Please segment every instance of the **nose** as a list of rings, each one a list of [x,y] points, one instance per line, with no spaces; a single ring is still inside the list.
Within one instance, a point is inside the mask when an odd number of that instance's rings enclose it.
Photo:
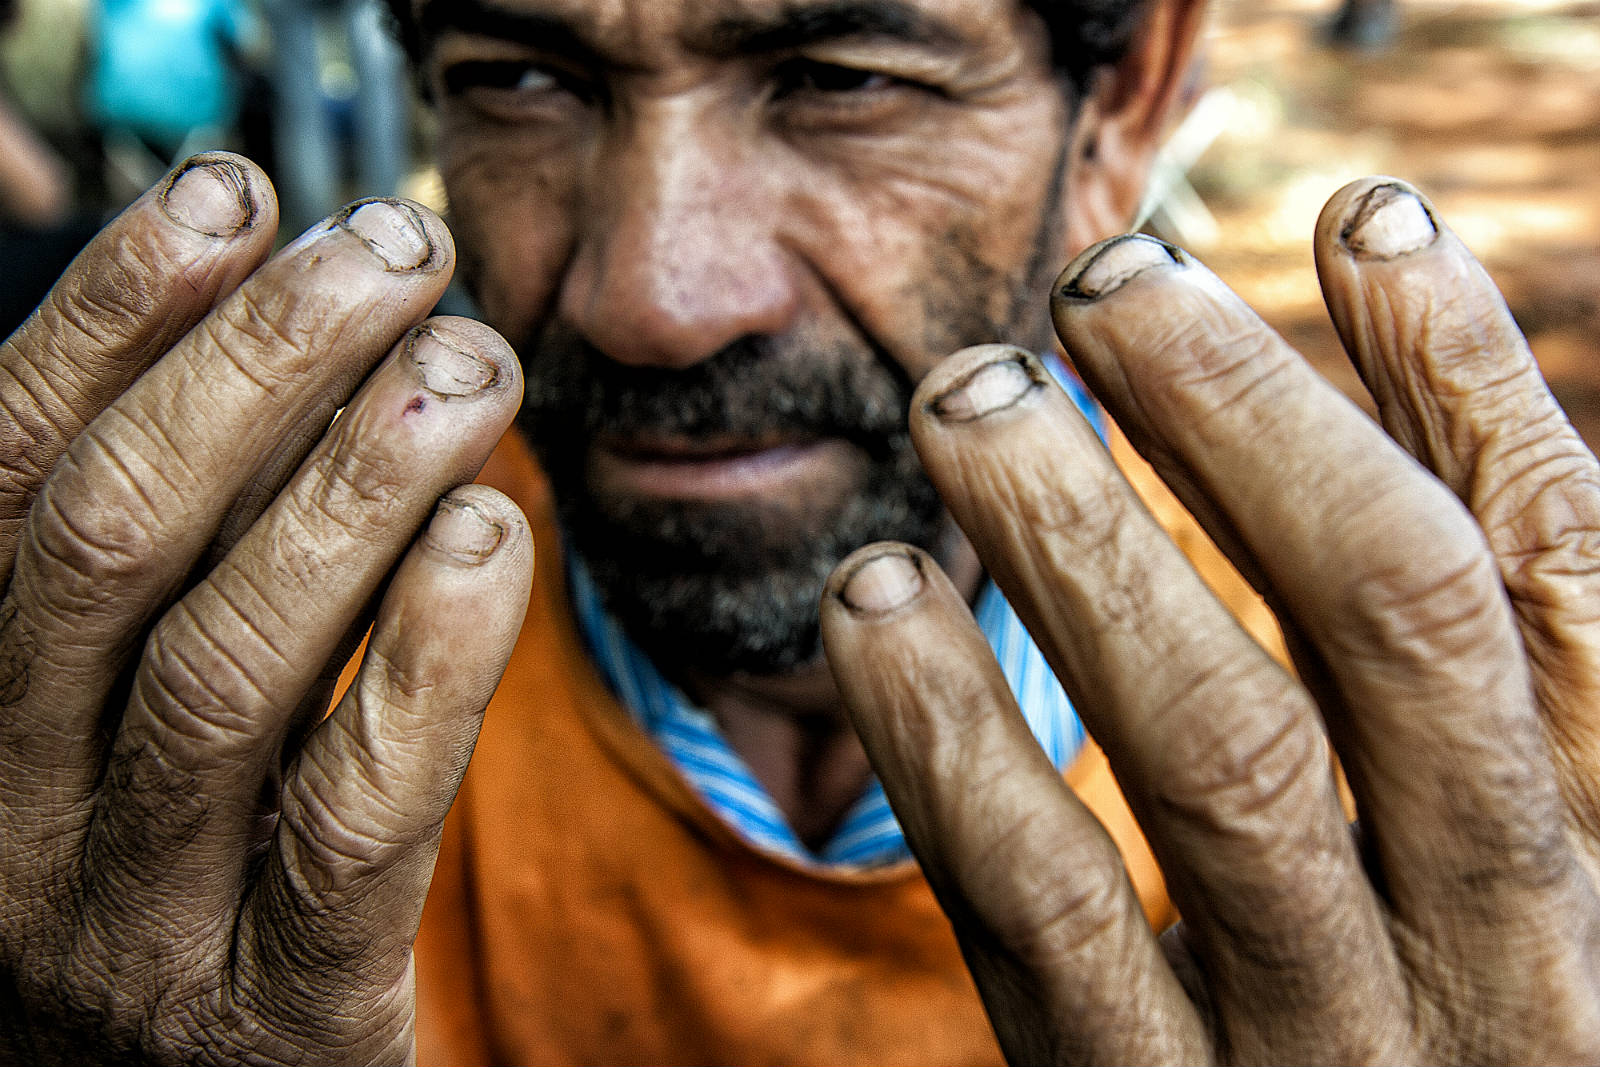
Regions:
[[[761,167],[728,121],[688,101],[659,100],[614,125],[591,160],[597,171],[587,185],[574,255],[559,292],[559,315],[591,344],[617,362],[672,369],[690,366],[745,336],[778,333],[791,326],[799,305],[792,264],[781,242],[780,196],[769,168]]]

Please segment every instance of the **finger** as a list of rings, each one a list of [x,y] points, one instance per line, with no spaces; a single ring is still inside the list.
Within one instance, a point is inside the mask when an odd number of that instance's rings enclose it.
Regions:
[[[1536,692],[1566,772],[1563,784],[1592,840],[1600,839],[1600,744],[1600,628],[1600,468],[1549,392],[1510,311],[1484,270],[1413,188],[1393,179],[1373,178],[1348,185],[1331,199],[1318,222],[1316,247],[1319,276],[1336,327],[1378,406],[1384,428],[1449,486],[1474,513],[1493,550],[1529,655]]]
[[[412,1002],[409,963],[444,819],[467,766],[484,710],[511,654],[530,594],[533,548],[526,522],[508,498],[474,484],[450,493],[400,569],[386,596],[356,682],[290,768],[272,854],[248,901],[238,940],[241,973],[257,975],[263,984],[248,993],[272,1004],[278,1018],[317,1019],[353,989],[386,990],[385,1009],[409,1009]],[[367,1062],[397,1062],[402,1056],[364,1049],[350,1057]]]
[[[77,257],[33,316],[0,347],[0,521],[0,581],[10,574],[19,529],[34,495],[68,444],[146,369],[268,256],[277,225],[276,201],[266,175],[244,158],[215,152],[188,159],[118,217]]]
[[[930,373],[913,401],[912,432],[925,468],[989,570],[1052,663],[1085,723],[1104,749],[1166,876],[1179,911],[1216,974],[1211,990],[1221,1042],[1247,1059],[1259,1054],[1363,1059],[1396,1051],[1382,1046],[1334,1047],[1323,1036],[1296,1047],[1253,1007],[1256,991],[1290,973],[1310,975],[1279,991],[1284,1018],[1300,1018],[1317,1011],[1365,1021],[1395,1005],[1399,970],[1383,950],[1384,924],[1343,821],[1315,708],[1304,690],[1244,632],[1138,500],[1087,423],[1034,357],[1007,346],[984,346],[955,354]]]
[[[1495,958],[1510,939],[1548,946],[1569,921],[1578,888],[1572,854],[1560,834],[1562,804],[1532,710],[1528,675],[1497,568],[1473,519],[1444,486],[1423,471],[1200,265],[1153,239],[1130,237],[1096,245],[1068,267],[1053,306],[1058,330],[1075,362],[1118,421],[1191,507],[1217,517],[1249,555],[1276,605],[1302,634],[1333,690],[1322,699],[1394,916],[1446,959]],[[1533,982],[1536,964],[1506,967],[1502,989]]]
[[[1189,1001],[1166,965],[1108,834],[1069,789],[1036,742],[1016,707],[998,665],[959,594],[930,559],[908,546],[881,544],[859,550],[836,569],[823,599],[821,621],[827,654],[859,734],[908,838],[956,932],[1010,1062],[1200,1062],[1208,1058],[1205,1036]]]
[[[257,841],[262,785],[273,783],[305,694],[444,491],[474,476],[514,417],[522,392],[516,359],[507,345],[487,327],[466,319],[434,319],[409,335],[361,391],[282,495],[218,567],[158,622],[147,644],[112,760],[164,768],[171,783],[206,804],[193,820],[161,827],[131,825],[126,815],[139,806],[112,789],[101,796],[89,848],[120,914],[190,916],[205,913],[202,900],[220,920],[230,914],[240,896],[241,859]]]
[[[325,417],[409,327],[426,315],[448,281],[452,246],[441,222],[423,209],[399,201],[356,204],[307,234],[258,271],[85,429],[64,454],[31,509],[0,634],[0,658],[22,666],[14,675],[2,721],[11,760],[29,780],[29,807],[42,812],[52,792],[67,804],[80,803],[99,772],[101,755],[91,743],[117,675],[137,652],[150,619],[172,600],[225,515],[261,464],[286,439],[303,439],[307,420]]]

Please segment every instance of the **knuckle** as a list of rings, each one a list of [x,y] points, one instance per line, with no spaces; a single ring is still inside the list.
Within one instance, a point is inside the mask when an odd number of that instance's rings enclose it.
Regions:
[[[330,983],[359,980],[357,976],[372,966],[374,939],[360,924],[346,920],[344,911],[330,902],[327,892],[309,879],[304,864],[289,861],[269,867],[270,874],[259,882],[252,906],[255,915],[248,947],[260,972]],[[305,825],[286,819],[280,822],[279,847],[314,856],[321,846],[307,841]]]
[[[0,392],[0,412],[11,431],[0,449],[0,494],[7,498],[19,497],[25,502],[28,492],[47,475],[65,444],[80,431],[85,420],[79,413],[89,414],[80,395],[67,395],[70,385],[54,381],[49,374],[5,367],[1,372],[6,382]],[[8,341],[8,359],[17,355]]]
[[[305,388],[327,364],[326,352],[339,350],[341,336],[353,327],[352,318],[358,298],[324,288],[271,284],[259,278],[235,292],[218,310],[201,322],[198,338],[208,354],[224,361],[269,398],[282,398]]]
[[[1125,874],[1118,858],[1111,856],[1106,863],[1087,864],[1068,878],[1038,879],[1014,895],[1014,906],[988,915],[986,925],[996,944],[1010,957],[1029,970],[1042,971],[1076,959],[1099,957],[1108,941],[1119,939],[1133,920]]]
[[[1476,294],[1461,293],[1441,298],[1437,292],[1426,294],[1420,302],[1404,307],[1383,324],[1385,336],[1404,337],[1425,328],[1425,342],[1421,347],[1423,378],[1415,384],[1426,387],[1426,395],[1437,398],[1456,399],[1475,395],[1478,402],[1506,396],[1524,380],[1521,368],[1485,360],[1485,353],[1495,351],[1493,312],[1482,307]]]
[[[1115,558],[1140,507],[1115,476],[1105,476],[1097,483],[1098,493],[1062,492],[1046,479],[1025,479],[1019,487],[1019,508],[1022,529],[1049,535],[1052,541],[1061,542],[1061,551],[1070,556],[1092,555]]]
[[[443,664],[430,658],[410,656],[400,659],[386,655],[379,650],[369,647],[363,661],[364,671],[360,679],[361,699],[384,705],[400,704],[409,705],[434,692],[439,686]]]
[[[1455,867],[1450,892],[1453,907],[1491,923],[1505,923],[1503,890],[1541,895],[1555,894],[1574,877],[1576,860],[1564,819],[1564,805],[1550,780],[1535,766],[1515,755],[1537,739],[1507,737],[1512,753],[1482,753],[1487,744],[1448,740],[1455,757],[1447,762],[1434,787],[1448,816],[1448,834],[1463,845],[1467,858]],[[1505,804],[1506,797],[1516,797],[1516,803]]]
[[[1600,530],[1581,520],[1576,524],[1548,525],[1538,532],[1533,546],[1498,556],[1506,583],[1516,598],[1537,610],[1541,616],[1569,627],[1600,624],[1600,603],[1590,593],[1600,575]]]
[[[1580,632],[1600,624],[1600,599],[1591,594],[1600,575],[1600,531],[1584,523],[1580,526],[1541,531],[1537,547],[1500,560],[1507,587],[1520,605],[1533,609],[1533,624],[1526,629],[1525,637],[1548,641],[1553,646],[1573,640]]]
[[[1479,459],[1471,492],[1472,503],[1509,583],[1535,597],[1543,590],[1555,602],[1576,583],[1585,588],[1600,571],[1600,465],[1563,422],[1538,428],[1539,432],[1498,450],[1488,451]],[[1587,602],[1588,597],[1572,597],[1575,602]]]
[[[300,353],[304,342],[317,334],[326,322],[330,302],[320,294],[303,292],[294,288],[270,288],[263,286],[247,286],[239,291],[225,306],[218,325],[229,330],[249,348],[266,351],[281,347],[290,359]]]
[[[380,521],[402,500],[407,485],[416,481],[416,464],[407,465],[380,448],[375,448],[354,426],[346,426],[335,434],[329,446],[315,454],[304,475],[293,481],[289,492],[296,513],[314,537],[322,537],[317,528],[330,524],[342,535],[366,544],[380,538],[384,523]]]
[[[1018,490],[1016,530],[1019,536],[1034,541],[1039,559],[1050,572],[1063,577],[1088,571],[1097,575],[1093,621],[1098,630],[1109,632],[1136,628],[1147,611],[1150,598],[1149,576],[1142,555],[1136,567],[1131,560],[1140,554],[1128,550],[1148,528],[1148,515],[1120,477],[1110,472],[1097,482],[1096,491],[1059,492],[1045,479],[1025,479]]]
[[[1486,438],[1477,453],[1469,494],[1476,514],[1515,516],[1520,507],[1551,489],[1572,488],[1582,492],[1593,492],[1600,477],[1595,457],[1576,434],[1567,418],[1553,403],[1532,418],[1524,411],[1529,405],[1524,393],[1515,393],[1500,405],[1481,402],[1476,414]],[[1505,408],[1515,409],[1515,419],[1500,413]]]
[[[37,644],[31,628],[12,597],[8,596],[0,605],[0,707],[11,707],[21,702],[29,690],[33,663],[37,655]],[[30,739],[10,725],[0,726],[0,749],[24,751]]]
[[[1478,401],[1507,398],[1524,387],[1527,380],[1526,348],[1520,331],[1507,315],[1500,299],[1485,299],[1482,284],[1458,275],[1441,285],[1442,277],[1429,277],[1423,284],[1384,304],[1383,337],[1412,340],[1422,358],[1420,363],[1429,393],[1443,397],[1475,396]],[[1485,358],[1486,353],[1521,353],[1521,359]]]
[[[302,302],[280,295],[272,299],[273,307],[263,306],[261,295],[241,289],[217,312],[202,321],[195,335],[202,349],[202,358],[216,359],[232,369],[236,376],[270,400],[290,395],[300,377],[312,369],[311,350],[317,332],[302,314],[294,313]]]
[[[1198,404],[1203,413],[1237,410],[1241,405],[1253,411],[1274,411],[1273,399],[1294,386],[1294,364],[1285,358],[1281,342],[1254,319],[1242,321],[1234,307],[1197,296],[1186,301],[1188,314],[1167,319],[1164,334],[1145,351],[1152,353],[1184,352],[1183,360],[1162,359],[1157,365],[1160,374],[1147,395],[1170,410],[1192,412]]]
[[[67,357],[75,345],[62,339],[63,333],[75,341],[86,341],[95,349],[120,349],[140,336],[160,304],[157,287],[161,274],[157,265],[148,261],[148,251],[126,235],[118,237],[88,268],[76,274],[69,283],[54,287],[39,310],[47,335],[56,338],[56,347]]]
[[[1182,681],[1167,699],[1169,720],[1182,723],[1182,728],[1168,731],[1160,769],[1154,773],[1155,800],[1170,816],[1212,838],[1227,838],[1231,848],[1269,854],[1283,840],[1286,818],[1297,821],[1314,808],[1328,782],[1329,757],[1326,742],[1295,682],[1274,666],[1224,664],[1212,666]],[[1242,716],[1230,710],[1247,709]]]
[[[286,664],[284,657],[246,610],[223,593],[213,579],[167,613],[152,630],[135,683],[134,697],[160,721],[168,744],[188,743],[189,758],[208,762],[241,760],[259,744],[264,711],[280,707],[269,678]]]
[[[34,457],[28,454],[33,449],[19,445],[17,452],[0,458],[0,521],[16,521],[25,515],[33,497],[34,489],[43,481],[49,472]],[[18,421],[11,417],[9,412],[0,412],[0,417],[15,426]]]
[[[165,550],[160,503],[137,477],[119,445],[91,428],[74,443],[42,490],[29,515],[28,538],[32,548],[50,564],[56,593],[83,607],[103,605],[146,576],[149,567]]]
[[[8,975],[6,994],[11,1004],[0,1018],[0,1051],[14,1050],[19,1043],[28,1050],[15,1062],[36,1063],[147,1063],[148,1014],[142,998],[130,990],[127,981],[75,953],[62,959],[35,961],[25,970]]]
[[[396,830],[407,821],[403,813],[384,803],[385,791],[356,760],[338,768],[336,776],[327,772],[299,774],[286,784],[281,822],[289,869],[298,871],[304,893],[314,896],[321,907],[333,907],[352,898],[379,873],[393,864],[403,846],[396,843]],[[347,793],[359,788],[363,799],[360,806],[340,802],[339,793]]]
[[[1492,556],[1478,543],[1447,535],[1433,536],[1425,529],[1400,552],[1390,552],[1350,581],[1346,600],[1350,608],[1349,631],[1341,640],[1356,646],[1350,650],[1359,658],[1369,658],[1373,651],[1418,679],[1456,671],[1476,657],[1490,656],[1497,665],[1511,649],[1514,637],[1499,571]]]
[[[201,833],[212,808],[193,773],[177,765],[168,754],[149,744],[121,744],[108,761],[104,785],[95,800],[94,813],[85,841],[82,864],[86,905],[99,905],[85,910],[116,913],[122,887],[130,882],[154,886]]]
[[[195,931],[159,921],[144,908],[129,903],[129,886],[156,886],[199,833],[208,805],[199,796],[192,778],[148,747],[117,747],[106,761],[103,787],[85,812],[86,831],[70,859],[38,879],[38,887],[19,916],[7,909],[5,945],[0,946],[0,1060],[22,1040],[29,1050],[24,1062],[73,1063],[151,1062],[166,993],[196,962],[187,950]]]
[[[1149,565],[1156,538],[1165,539],[1165,535],[1156,530],[1148,512],[1120,476],[1113,473],[1103,481],[1100,493],[1052,493],[1046,490],[1026,505],[1020,527],[1026,537],[1038,539],[1038,555],[1047,571],[1065,582],[1080,574],[1093,574],[1092,609],[1078,616],[1099,635],[1138,634],[1148,629],[1161,572]]]
[[[333,550],[334,539],[356,539],[358,544],[366,542],[373,535],[359,523],[342,516],[330,517],[313,511],[295,510],[272,524],[270,546],[273,573],[270,581],[280,589],[318,596],[325,595],[329,580],[338,578],[340,553]]]

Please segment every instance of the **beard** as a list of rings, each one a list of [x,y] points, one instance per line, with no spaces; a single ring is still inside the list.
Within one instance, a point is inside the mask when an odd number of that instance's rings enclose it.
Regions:
[[[745,339],[686,369],[638,368],[615,363],[572,334],[552,327],[524,355],[526,391],[519,422],[549,476],[570,547],[585,562],[607,609],[636,643],[669,675],[782,674],[819,657],[818,607],[825,579],[847,554],[872,540],[901,540],[934,552],[947,527],[943,508],[912,447],[906,420],[913,385],[886,359],[856,343],[763,337]],[[652,438],[844,441],[859,457],[855,481],[830,502],[764,498],[714,502],[596,493],[587,475],[592,443],[607,436]]]
[[[851,331],[828,336],[807,331],[747,337],[684,369],[617,364],[555,319],[520,346],[527,388],[518,423],[549,477],[569,546],[587,566],[607,610],[664,674],[681,683],[686,676],[774,675],[820,659],[819,604],[826,579],[846,555],[872,541],[895,540],[921,547],[942,564],[959,538],[911,443],[907,418],[915,384],[894,359]],[[587,475],[593,444],[611,434],[621,439],[842,440],[860,457],[854,484],[828,502],[766,498],[712,503],[596,493]],[[957,228],[938,244],[929,284],[912,297],[924,304],[922,352],[945,352],[1002,337],[1043,352],[1053,336],[1044,301],[1057,265],[1065,260],[1059,241],[1068,141],[1061,141],[1031,254],[1014,276],[986,264],[977,235]]]

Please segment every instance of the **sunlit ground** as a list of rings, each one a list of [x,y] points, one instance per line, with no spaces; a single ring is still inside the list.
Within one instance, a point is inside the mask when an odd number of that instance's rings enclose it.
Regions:
[[[1320,300],[1311,263],[1310,238],[1317,212],[1326,198],[1346,181],[1372,172],[1397,175],[1418,184],[1499,281],[1553,387],[1592,442],[1600,442],[1600,3],[1403,1],[1400,32],[1388,50],[1370,55],[1333,51],[1320,44],[1317,30],[1331,12],[1331,0],[1223,0],[1215,15],[1195,116],[1173,149],[1195,160],[1186,175],[1197,196],[1187,212],[1175,201],[1178,235],[1342,387],[1360,389],[1340,352]]]

